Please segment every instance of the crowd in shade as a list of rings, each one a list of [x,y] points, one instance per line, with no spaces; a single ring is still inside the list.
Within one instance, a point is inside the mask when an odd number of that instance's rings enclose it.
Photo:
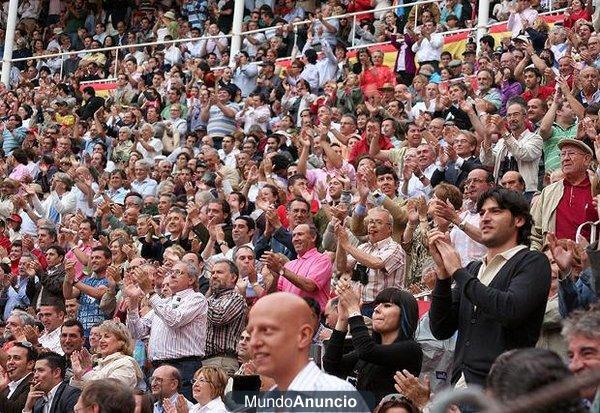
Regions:
[[[550,385],[585,378],[600,370],[600,247],[598,231],[600,224],[600,0],[492,0],[487,21],[494,29],[476,39],[479,1],[445,0],[415,4],[400,0],[244,0],[240,51],[233,32],[235,0],[19,0],[8,81],[0,84],[0,413],[216,413],[253,410],[237,396],[247,391],[266,399],[282,392],[307,396],[339,391],[357,398],[360,412],[423,413],[433,411],[444,392],[480,388],[486,401],[508,405]],[[591,380],[576,391],[547,394],[530,412],[600,413],[600,384]],[[0,53],[8,35],[9,0],[0,9]],[[446,411],[469,413],[484,409],[475,403],[456,402]]]

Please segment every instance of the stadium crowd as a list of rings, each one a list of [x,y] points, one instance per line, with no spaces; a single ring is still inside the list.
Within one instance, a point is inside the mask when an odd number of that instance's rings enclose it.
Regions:
[[[445,32],[477,26],[477,0],[442,0],[406,7],[388,0],[244,0],[242,49],[230,59],[234,0],[20,0],[13,55],[8,84],[0,86],[0,413],[116,412],[195,413],[233,411],[238,391],[362,392],[362,411],[426,413],[443,389],[480,385],[498,402],[509,403],[548,384],[600,370],[600,250],[595,223],[600,212],[600,5],[598,1],[495,0],[490,3],[490,20],[506,24],[506,31],[476,40],[468,34],[458,56],[448,46]],[[533,412],[600,412],[600,386],[595,383]],[[0,20],[0,49],[4,47],[9,2],[4,0]],[[457,405],[452,411],[477,412],[477,406]]]

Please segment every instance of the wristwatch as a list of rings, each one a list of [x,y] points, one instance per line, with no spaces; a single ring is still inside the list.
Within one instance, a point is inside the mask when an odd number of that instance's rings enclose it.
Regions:
[[[227,242],[225,241],[221,241],[219,242],[218,243],[219,246],[227,245]]]
[[[357,316],[362,316],[362,315],[359,311],[355,311],[351,313],[348,316],[348,318],[351,318]]]
[[[462,231],[464,232],[467,224],[466,219],[464,219],[458,224],[458,228]]]

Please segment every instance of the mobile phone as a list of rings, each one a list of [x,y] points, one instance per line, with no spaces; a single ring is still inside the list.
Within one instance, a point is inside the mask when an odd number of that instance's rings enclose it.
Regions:
[[[341,203],[350,204],[352,200],[352,194],[350,191],[344,190],[343,190],[341,195],[340,200]]]

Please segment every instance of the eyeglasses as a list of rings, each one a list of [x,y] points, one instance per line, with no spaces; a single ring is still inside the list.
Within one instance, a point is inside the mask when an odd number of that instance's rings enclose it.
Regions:
[[[182,274],[183,274],[182,270],[178,269],[171,269],[173,270],[169,270],[166,274],[169,276],[174,277],[178,277]]]
[[[568,152],[560,152],[560,157],[563,158],[572,158],[578,155],[582,155],[582,152],[572,151]]]

